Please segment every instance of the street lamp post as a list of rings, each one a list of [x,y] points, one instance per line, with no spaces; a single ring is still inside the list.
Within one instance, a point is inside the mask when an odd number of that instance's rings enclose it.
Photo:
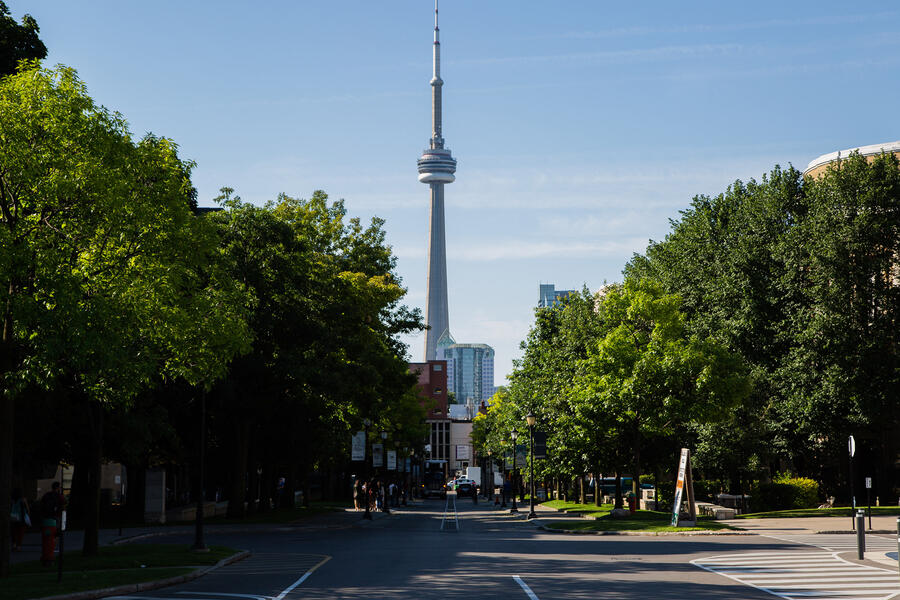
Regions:
[[[386,465],[387,455],[387,447],[386,440],[389,434],[383,430],[379,433],[382,440],[382,459],[384,462],[384,473],[387,473]],[[384,481],[381,482],[381,491],[384,495],[382,502],[382,512],[388,513],[390,512],[389,505],[389,497],[387,493],[387,489],[385,484],[386,476]]]
[[[516,475],[516,469],[517,455],[516,442],[518,435],[518,431],[514,427],[511,433],[511,438],[513,442],[513,467],[512,474],[513,472],[512,483],[512,506],[509,513],[518,513],[518,510],[516,501],[517,487],[518,483]]]
[[[535,490],[534,467],[534,427],[536,419],[535,415],[530,411],[526,417],[526,421],[529,427],[530,443],[530,510],[528,515],[528,519],[536,518],[535,507]]]
[[[205,477],[206,424],[206,393],[204,389],[201,393],[201,418],[199,458],[198,491],[197,503],[195,519],[195,540],[190,550],[197,552],[210,552],[205,543],[204,534],[203,512]]]
[[[366,456],[366,446],[368,446],[368,430],[371,424],[371,420],[367,418],[363,421],[365,434],[364,441],[364,469],[363,469],[366,492],[363,499],[365,507],[364,518],[372,521],[372,516],[370,510],[369,499],[369,495],[371,492],[371,484],[369,476],[368,477],[369,467],[368,460]]]

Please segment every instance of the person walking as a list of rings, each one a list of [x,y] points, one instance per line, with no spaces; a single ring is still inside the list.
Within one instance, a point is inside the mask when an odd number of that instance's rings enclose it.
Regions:
[[[360,511],[363,507],[364,495],[364,491],[362,482],[360,478],[356,478],[353,488],[353,496],[354,506],[355,510]]]
[[[42,522],[41,530],[42,536],[42,544],[41,565],[50,567],[54,561],[54,555],[56,543],[56,537],[61,526],[62,511],[65,505],[65,500],[60,490],[60,485],[59,481],[54,481],[51,490],[44,494],[40,501]]]
[[[31,526],[31,522],[30,513],[27,501],[22,493],[22,490],[17,488],[13,490],[11,498],[10,523],[10,528],[12,551],[17,551],[21,549],[26,529]]]

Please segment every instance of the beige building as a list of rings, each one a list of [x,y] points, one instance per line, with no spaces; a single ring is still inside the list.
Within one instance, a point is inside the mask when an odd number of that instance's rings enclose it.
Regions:
[[[852,148],[838,151],[822,155],[810,162],[804,172],[804,176],[816,177],[824,173],[830,165],[847,157],[853,152],[857,151],[868,160],[871,161],[883,152],[887,152],[892,153],[900,159],[900,141],[890,142]]]

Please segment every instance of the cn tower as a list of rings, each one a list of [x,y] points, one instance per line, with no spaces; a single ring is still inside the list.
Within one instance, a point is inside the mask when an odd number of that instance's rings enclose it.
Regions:
[[[442,80],[440,76],[440,49],[437,0],[435,0],[435,18],[433,52],[433,76],[430,82],[432,89],[432,133],[429,146],[418,160],[418,180],[429,185],[431,194],[429,247],[427,273],[426,324],[430,328],[426,331],[425,344],[425,360],[435,360],[439,341],[446,336],[449,343],[453,343],[449,331],[448,290],[447,277],[444,206],[444,185],[455,181],[456,162],[449,149],[445,148],[442,133]]]

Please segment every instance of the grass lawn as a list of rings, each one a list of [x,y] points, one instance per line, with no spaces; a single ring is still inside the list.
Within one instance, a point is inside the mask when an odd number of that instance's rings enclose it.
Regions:
[[[801,509],[753,513],[744,514],[735,516],[739,519],[760,518],[810,517],[851,517],[856,513],[849,507],[836,507],[821,509]],[[900,516],[900,506],[873,506],[871,509],[873,516]]]
[[[574,511],[577,512],[593,512],[604,511],[608,512],[614,508],[612,504],[601,505],[599,506],[593,503],[585,504],[581,504],[569,501],[557,500],[550,500],[542,503],[543,506],[568,512]]]
[[[80,551],[65,552],[63,564],[64,569],[62,583],[57,583],[57,567],[44,568],[37,560],[11,565],[11,575],[0,587],[0,600],[22,600],[164,579],[189,573],[199,567],[212,565],[238,551],[222,546],[211,546],[209,553],[195,553],[190,551],[186,545],[170,544],[129,544],[125,545],[101,547],[99,557],[82,557]]]
[[[698,525],[694,527],[671,527],[670,522],[671,517],[669,513],[639,510],[627,518],[612,518],[608,511],[603,511],[591,513],[593,520],[571,520],[551,522],[546,524],[548,528],[572,531],[635,531],[658,532],[671,532],[725,530],[734,528],[714,519],[701,517],[698,520]]]

